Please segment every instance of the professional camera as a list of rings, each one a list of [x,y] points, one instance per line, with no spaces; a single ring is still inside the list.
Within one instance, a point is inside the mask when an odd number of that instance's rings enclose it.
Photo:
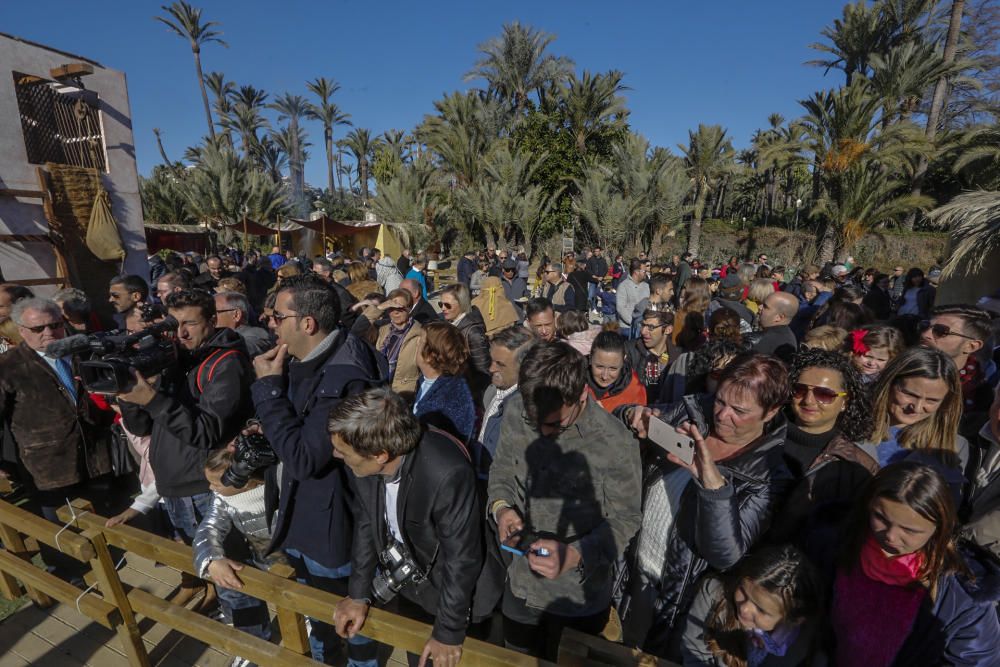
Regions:
[[[393,539],[390,543],[379,555],[380,566],[377,570],[372,583],[373,591],[377,599],[383,604],[388,602],[394,598],[401,588],[410,583],[419,584],[424,580],[425,576],[404,545]]]
[[[172,317],[167,317],[163,321],[132,334],[117,331],[85,335],[81,334],[54,342],[47,347],[46,354],[57,358],[70,354],[90,353],[91,358],[80,363],[81,380],[88,391],[105,394],[116,394],[128,391],[135,383],[130,369],[135,368],[143,377],[151,377],[177,364],[178,356],[173,334],[179,323]]]
[[[240,434],[236,439],[233,460],[221,477],[221,484],[235,488],[243,488],[255,471],[273,464],[277,462],[277,456],[264,435],[257,433],[246,435]]]

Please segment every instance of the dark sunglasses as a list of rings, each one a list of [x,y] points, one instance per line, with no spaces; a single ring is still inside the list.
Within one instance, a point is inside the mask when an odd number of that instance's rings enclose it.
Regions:
[[[443,302],[441,302],[440,305],[443,310],[450,310],[454,308],[455,307],[451,304]]]
[[[925,320],[920,323],[920,330],[925,331],[929,330],[934,338],[943,338],[952,335],[972,340],[978,340],[977,338],[953,331],[947,325],[937,324],[931,324],[931,322]]]
[[[826,405],[830,404],[838,397],[846,397],[848,392],[839,392],[825,387],[810,385],[802,383],[793,383],[793,395],[796,400],[802,400],[811,392],[818,403]]]
[[[25,329],[35,334],[40,334],[47,329],[53,332],[61,331],[65,328],[65,324],[62,322],[53,322],[35,326],[30,326],[20,325]]]

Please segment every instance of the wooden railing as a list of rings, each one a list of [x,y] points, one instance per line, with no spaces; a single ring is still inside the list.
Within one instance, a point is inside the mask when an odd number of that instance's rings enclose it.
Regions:
[[[248,567],[240,571],[245,593],[274,607],[281,637],[280,644],[269,643],[137,588],[129,588],[120,579],[108,549],[109,545],[196,576],[190,547],[130,526],[105,527],[106,518],[95,514],[87,501],[77,500],[57,512],[65,528],[0,500],[0,539],[5,547],[0,553],[0,594],[11,600],[26,592],[34,603],[45,608],[55,600],[77,606],[83,614],[106,627],[114,629],[131,664],[144,667],[151,664],[134,616],[140,615],[207,644],[263,665],[288,666],[319,665],[310,658],[305,616],[331,621],[333,609],[342,597],[298,583],[291,567],[279,563],[264,571]],[[669,665],[664,662],[617,644],[567,631],[560,649],[559,665]],[[430,625],[372,607],[363,630],[365,637],[406,651],[420,653],[431,631]],[[83,591],[29,563],[34,551],[26,549],[24,536],[49,545],[91,566],[85,578],[97,591]],[[484,667],[546,666],[552,664],[469,637],[464,643],[462,664]]]

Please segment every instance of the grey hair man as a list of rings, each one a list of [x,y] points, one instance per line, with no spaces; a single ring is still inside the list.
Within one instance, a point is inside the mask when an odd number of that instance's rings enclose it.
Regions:
[[[246,344],[248,354],[251,359],[273,347],[273,339],[269,331],[262,328],[251,325],[251,315],[249,302],[245,296],[237,292],[225,291],[214,294],[216,309],[216,325],[234,330],[241,336]]]
[[[483,401],[484,411],[478,442],[474,454],[476,467],[483,479],[487,478],[489,469],[495,455],[500,435],[500,427],[506,403],[518,392],[518,376],[522,362],[528,352],[538,339],[531,330],[524,327],[511,327],[496,334],[491,340],[489,349],[491,362],[489,367],[491,383],[485,392]]]

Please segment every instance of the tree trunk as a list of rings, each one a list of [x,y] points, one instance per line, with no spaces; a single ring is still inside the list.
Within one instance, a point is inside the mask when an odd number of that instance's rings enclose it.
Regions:
[[[925,136],[933,144],[945,103],[949,84],[947,75],[943,75],[937,82],[928,115]],[[943,56],[943,63],[950,66],[955,59],[964,8],[965,0],[953,0],[948,31]],[[928,161],[926,157],[921,157],[912,181],[911,194],[917,196],[921,194],[928,167]],[[912,230],[916,220],[917,212],[912,212],[905,218],[904,225],[906,229]]]
[[[203,75],[200,57],[200,50],[197,48],[193,48],[193,51],[198,81],[208,124],[209,135],[213,142],[216,138],[213,119],[212,117],[208,95]]]
[[[703,214],[707,197],[707,185],[703,180],[698,186],[698,190],[693,213],[693,217],[690,225],[688,245],[687,251],[697,257],[700,244],[700,239]]]
[[[324,137],[326,152],[326,156],[328,168],[328,189],[331,197],[334,195],[334,181],[333,150],[332,127],[324,127]]]
[[[818,249],[819,255],[818,262],[821,266],[826,263],[833,261],[836,250],[837,240],[834,225],[829,221],[824,224],[819,240]]]
[[[337,169],[336,171],[338,192],[342,205],[344,202],[343,183],[342,160],[342,153],[339,147],[336,156]]]
[[[359,181],[359,187],[362,195],[363,205],[367,205],[369,196],[368,183],[368,165],[366,157],[362,156],[358,163]]]
[[[166,166],[172,165],[166,154],[162,142],[161,136],[159,131],[154,131],[158,149],[162,159]]]

